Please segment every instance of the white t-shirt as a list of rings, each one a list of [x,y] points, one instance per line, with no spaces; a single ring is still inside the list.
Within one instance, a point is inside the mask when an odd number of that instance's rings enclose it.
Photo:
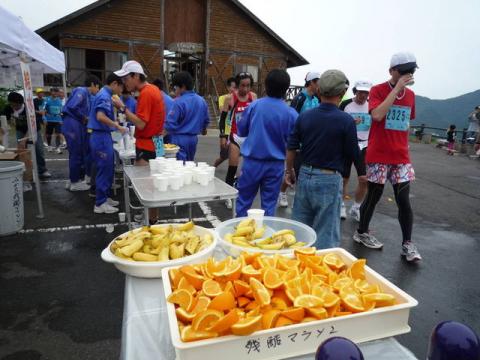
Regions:
[[[352,114],[357,113],[361,113],[368,114],[368,101],[367,101],[362,105],[357,104],[352,98],[350,102],[347,99],[348,104],[345,106],[343,110],[348,113]],[[367,147],[368,143],[369,130],[359,130],[357,127],[357,136],[359,144],[360,149]]]

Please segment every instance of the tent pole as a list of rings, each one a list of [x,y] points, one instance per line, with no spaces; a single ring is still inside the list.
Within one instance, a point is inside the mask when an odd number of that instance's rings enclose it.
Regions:
[[[65,98],[66,100],[68,96],[67,95],[66,77],[65,73],[62,73],[62,74],[63,89]]]
[[[40,181],[38,171],[38,166],[36,156],[36,146],[35,142],[33,142],[32,151],[33,173],[33,177],[35,185],[36,193],[38,208],[38,213],[37,218],[43,219],[45,216],[44,217],[44,212],[41,194]]]

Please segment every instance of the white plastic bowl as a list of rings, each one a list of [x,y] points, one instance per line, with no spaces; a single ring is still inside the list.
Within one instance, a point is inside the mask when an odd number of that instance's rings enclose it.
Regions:
[[[206,261],[212,254],[217,244],[217,236],[213,229],[209,229],[199,226],[195,226],[194,231],[197,235],[211,234],[213,238],[212,244],[198,253],[178,259],[160,262],[152,262],[130,261],[118,257],[111,252],[110,247],[115,239],[110,242],[106,248],[102,251],[101,257],[105,262],[112,263],[120,271],[128,275],[143,278],[162,278],[162,269],[166,267],[177,266],[193,263],[200,263]],[[171,225],[178,226],[178,224],[166,224],[161,227],[166,227]],[[125,235],[125,233],[119,236]]]
[[[305,247],[312,246],[316,240],[316,232],[310,227],[297,221],[283,218],[265,216],[263,219],[263,225],[267,227],[267,231],[263,238],[268,237],[273,232],[286,229],[292,230],[295,232],[295,236],[298,242],[306,242]],[[265,250],[258,248],[248,248],[230,243],[224,240],[225,235],[228,233],[234,233],[234,227],[241,221],[248,218],[246,216],[225,221],[218,225],[215,229],[219,239],[219,243],[225,251],[231,256],[238,257],[243,252],[258,252],[266,254],[289,254],[293,253],[293,249],[272,250]]]

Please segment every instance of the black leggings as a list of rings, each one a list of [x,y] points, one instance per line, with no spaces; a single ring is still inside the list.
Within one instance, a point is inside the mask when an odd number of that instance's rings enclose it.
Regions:
[[[402,232],[403,243],[411,240],[413,221],[413,214],[409,198],[410,182],[405,182],[393,185],[393,188],[398,209],[398,218]],[[360,233],[368,232],[369,228],[369,224],[373,215],[375,208],[383,193],[384,185],[368,182],[368,191],[365,199],[360,208],[360,223],[358,231]]]
[[[51,122],[47,122],[46,129],[46,137],[47,143],[50,147],[51,143],[52,137],[54,130],[56,134],[56,144],[57,148],[60,145],[61,141],[59,137],[61,133],[61,123]]]

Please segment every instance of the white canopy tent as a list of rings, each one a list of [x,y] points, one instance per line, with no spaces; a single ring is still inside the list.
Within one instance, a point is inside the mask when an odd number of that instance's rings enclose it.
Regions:
[[[64,54],[44,40],[37,34],[26,26],[20,18],[0,6],[0,18],[2,21],[2,31],[0,31],[0,63],[1,71],[14,67],[20,67],[21,63],[27,64],[32,72],[41,73],[62,73],[65,87],[65,61]],[[38,217],[44,218],[41,196],[39,178],[38,176],[35,149],[33,145],[32,150],[33,169],[39,212]],[[30,134],[31,139],[35,142],[35,136]]]

